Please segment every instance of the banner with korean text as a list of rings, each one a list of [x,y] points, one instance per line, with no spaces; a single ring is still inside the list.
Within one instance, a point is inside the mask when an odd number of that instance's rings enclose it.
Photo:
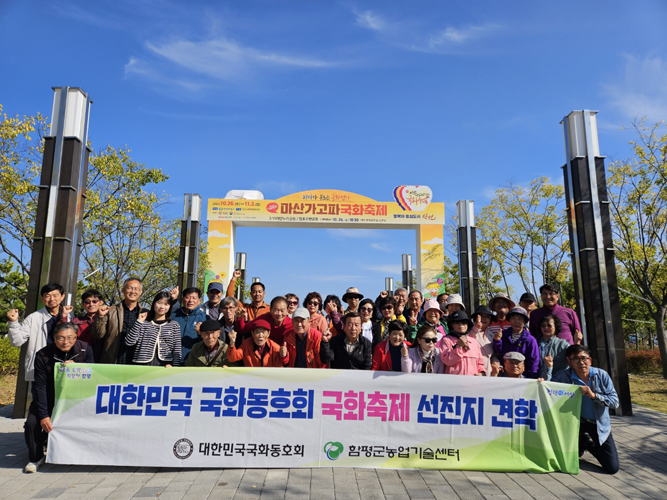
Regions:
[[[270,368],[176,368],[73,364],[56,366],[56,401],[47,457],[49,463],[130,466],[243,468],[352,467],[551,472],[578,473],[578,434],[581,397],[575,386],[527,380],[430,374]]]

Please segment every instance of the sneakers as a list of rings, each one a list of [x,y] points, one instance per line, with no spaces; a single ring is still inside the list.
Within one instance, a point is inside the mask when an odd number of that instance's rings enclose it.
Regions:
[[[24,473],[33,473],[37,471],[44,463],[45,459],[45,456],[38,461],[36,462],[29,462],[23,469]]]

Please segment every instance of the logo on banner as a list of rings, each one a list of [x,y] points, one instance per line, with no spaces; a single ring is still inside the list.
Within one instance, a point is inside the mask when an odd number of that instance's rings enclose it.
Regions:
[[[344,448],[343,444],[339,442],[327,442],[324,447],[324,451],[326,455],[329,460],[337,460],[342,453]]]
[[[401,208],[405,211],[422,211],[429,205],[432,200],[432,190],[427,186],[399,186],[394,189],[394,198]]]
[[[193,443],[189,440],[185,438],[177,440],[173,447],[173,452],[176,458],[183,460],[188,458],[192,455],[194,448]]]

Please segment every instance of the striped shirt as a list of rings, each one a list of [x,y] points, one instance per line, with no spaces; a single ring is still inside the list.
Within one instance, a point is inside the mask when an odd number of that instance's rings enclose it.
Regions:
[[[148,364],[152,362],[156,353],[160,361],[176,366],[180,366],[181,362],[181,334],[180,327],[177,322],[172,321],[162,324],[146,321],[142,322],[136,321],[125,338],[125,344],[128,346],[135,346],[134,355],[131,361],[136,364]]]

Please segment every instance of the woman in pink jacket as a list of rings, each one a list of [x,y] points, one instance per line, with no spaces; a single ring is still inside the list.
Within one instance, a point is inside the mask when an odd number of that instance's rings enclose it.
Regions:
[[[482,355],[480,346],[474,337],[467,335],[468,330],[472,328],[473,324],[465,311],[456,311],[449,316],[448,320],[449,334],[441,339],[438,345],[442,362],[445,364],[445,374],[472,375],[485,375],[484,359]]]

